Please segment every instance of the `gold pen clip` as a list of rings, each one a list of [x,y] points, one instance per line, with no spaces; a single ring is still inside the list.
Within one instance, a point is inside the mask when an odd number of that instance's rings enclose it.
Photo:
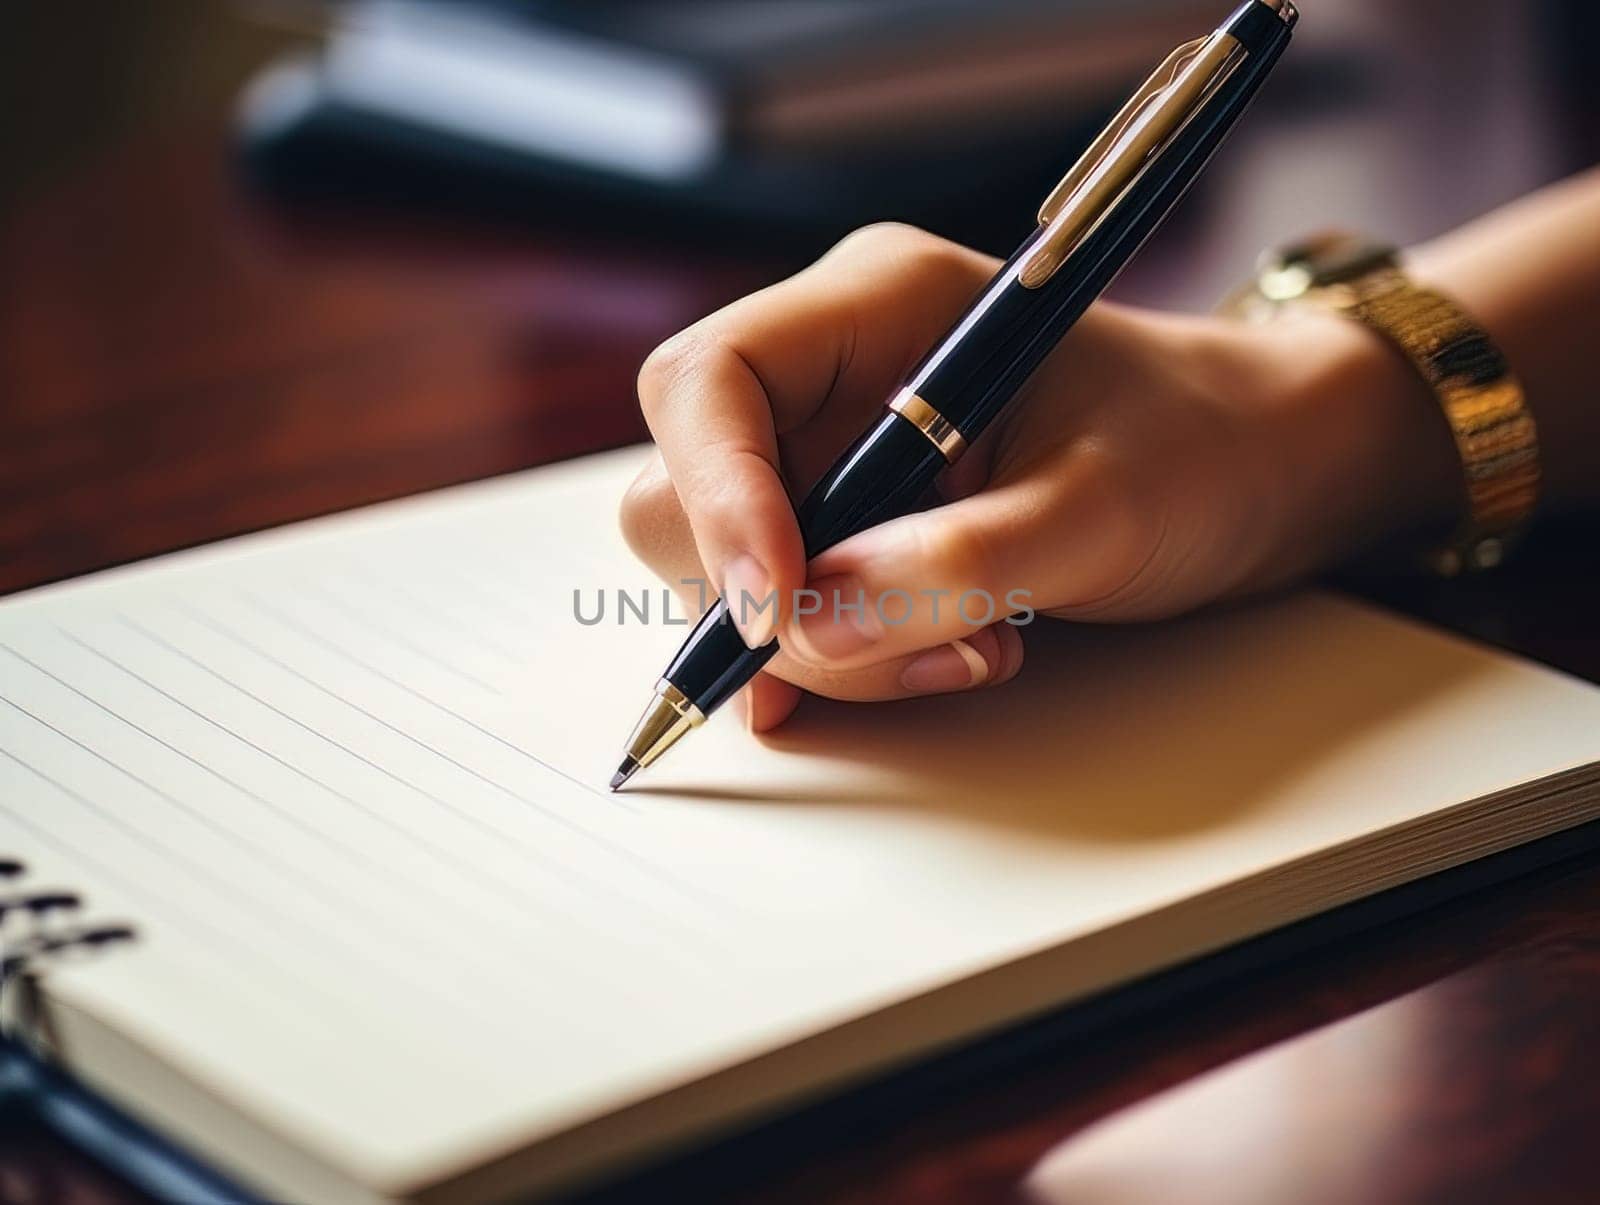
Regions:
[[[1043,231],[1019,267],[1018,283],[1035,290],[1047,282],[1082,240],[1112,208],[1145,165],[1228,76],[1243,56],[1241,45],[1228,34],[1219,31],[1177,47],[1135,93],[1044,200],[1037,216]]]

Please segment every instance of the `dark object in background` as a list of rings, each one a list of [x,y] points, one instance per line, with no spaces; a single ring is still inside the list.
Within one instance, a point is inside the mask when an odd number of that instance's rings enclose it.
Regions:
[[[427,0],[361,0],[340,7],[327,45],[318,56],[279,63],[254,80],[241,105],[241,136],[252,175],[272,190],[296,194],[364,194],[431,203],[453,201],[526,213],[531,205],[606,217],[620,207],[726,233],[730,224],[806,238],[831,236],[863,222],[892,216],[982,244],[1014,242],[1016,202],[1037,202],[1105,109],[1174,42],[1214,21],[1225,3],[1170,0],[1129,7],[1111,0],[692,0],[680,3],[440,3]],[[986,215],[999,210],[1007,224],[998,229]]]

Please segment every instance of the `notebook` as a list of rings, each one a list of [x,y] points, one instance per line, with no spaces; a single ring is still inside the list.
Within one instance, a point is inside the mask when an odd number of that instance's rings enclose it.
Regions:
[[[811,700],[780,733],[760,741],[722,714],[615,797],[604,788],[644,693],[687,629],[617,536],[615,504],[643,454],[635,448],[253,536],[21,595],[0,603],[0,851],[28,864],[27,890],[79,892],[80,917],[44,916],[61,941],[28,948],[10,917],[7,949],[27,962],[27,1008],[9,1008],[19,1034],[97,1092],[268,1198],[319,1202],[488,1201],[567,1187],[1055,1007],[1356,898],[1600,816],[1600,689],[1330,594],[1308,593],[1145,628],[1033,624],[1023,675],[998,690],[869,708]],[[73,941],[98,926],[132,928],[129,940]]]

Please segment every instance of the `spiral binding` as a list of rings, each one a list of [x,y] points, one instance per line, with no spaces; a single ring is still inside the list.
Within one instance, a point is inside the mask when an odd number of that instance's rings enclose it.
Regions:
[[[14,886],[28,872],[22,861],[0,857],[0,1027],[10,1034],[13,1020],[26,1029],[37,1013],[37,981],[51,963],[65,957],[89,954],[136,938],[136,928],[126,923],[75,923],[67,919],[84,905],[79,893],[65,890],[28,890]]]

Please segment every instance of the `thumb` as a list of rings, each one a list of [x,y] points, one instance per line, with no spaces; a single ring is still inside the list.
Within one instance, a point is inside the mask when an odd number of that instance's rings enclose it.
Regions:
[[[1106,506],[1098,490],[1084,490],[1071,473],[1008,483],[937,508],[900,518],[846,540],[811,561],[806,589],[796,595],[779,638],[798,661],[832,669],[855,669],[961,639],[1000,621],[1028,622],[1035,611],[1086,602],[1129,574],[1125,563],[1142,542],[1132,537],[1124,514]]]

